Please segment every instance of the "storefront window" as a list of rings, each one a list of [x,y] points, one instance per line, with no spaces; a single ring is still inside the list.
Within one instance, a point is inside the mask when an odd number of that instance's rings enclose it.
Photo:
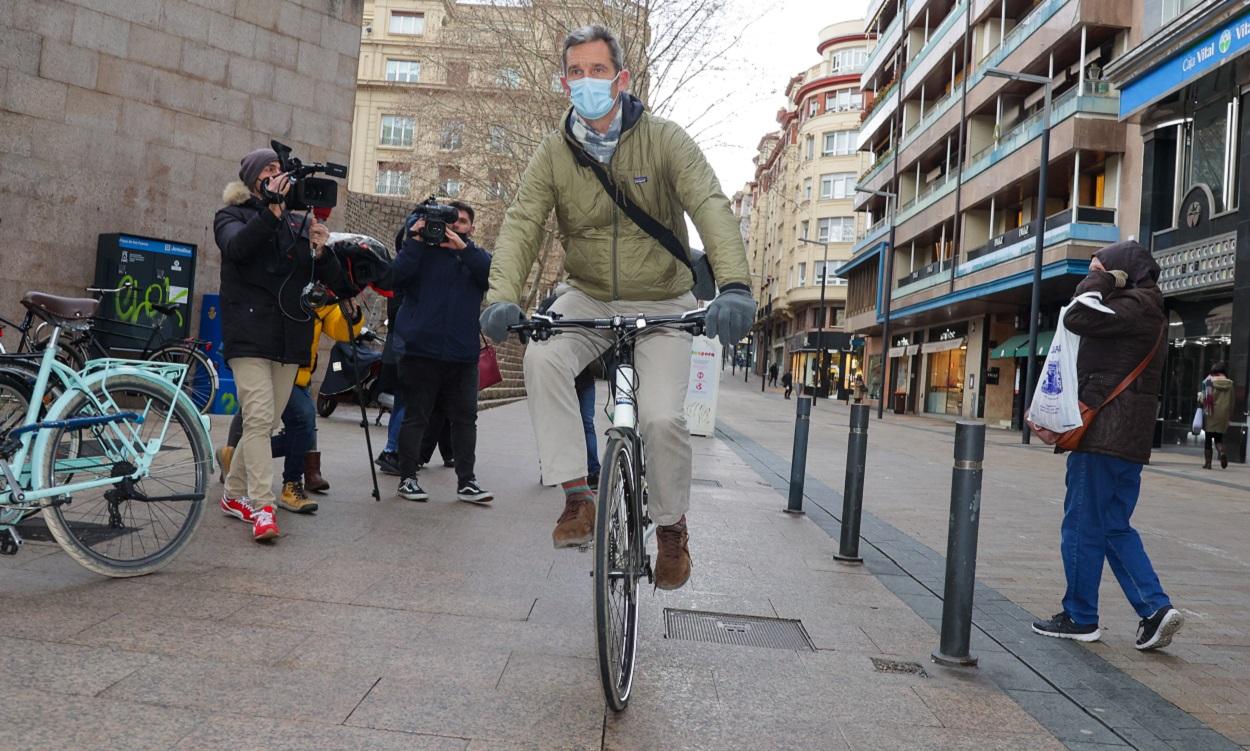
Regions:
[[[1219,213],[1225,210],[1223,197],[1227,140],[1227,102],[1218,100],[1195,111],[1190,145],[1189,164],[1189,187],[1204,184],[1210,188],[1215,201],[1214,212]]]
[[[963,399],[963,380],[965,369],[966,349],[958,348],[929,354],[927,388],[924,411],[939,414],[958,415],[962,413]]]

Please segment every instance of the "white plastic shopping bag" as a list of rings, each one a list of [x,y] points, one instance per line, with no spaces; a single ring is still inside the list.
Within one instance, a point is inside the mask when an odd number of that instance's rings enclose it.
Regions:
[[[1078,390],[1077,361],[1081,337],[1065,328],[1064,319],[1068,311],[1075,305],[1084,305],[1114,316],[1114,311],[1102,304],[1100,292],[1087,292],[1075,298],[1061,310],[1055,334],[1040,372],[1028,415],[1028,420],[1037,427],[1057,433],[1063,433],[1081,426],[1082,422]]]

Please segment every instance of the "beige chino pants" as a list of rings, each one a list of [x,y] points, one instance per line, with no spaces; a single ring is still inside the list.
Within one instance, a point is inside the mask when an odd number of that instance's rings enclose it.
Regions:
[[[299,368],[297,364],[285,364],[261,358],[242,357],[227,359],[233,373],[243,416],[242,436],[234,452],[229,471],[225,481],[225,494],[231,498],[245,496],[251,499],[253,507],[258,508],[275,503],[275,495],[272,487],[274,462],[270,437],[279,426]]]
[[[689,507],[692,453],[684,408],[690,369],[692,336],[682,331],[660,329],[639,337],[635,351],[639,427],[645,444],[649,493],[649,515],[659,526],[679,522]],[[613,340],[608,331],[566,331],[544,342],[531,342],[525,351],[524,370],[529,407],[538,445],[544,484],[553,485],[584,477],[587,473],[584,433],[573,379],[596,357],[609,348]],[[692,294],[665,301],[624,301],[602,302],[574,289],[559,297],[550,310],[572,319],[611,317],[615,315],[675,315],[695,308],[697,304]]]

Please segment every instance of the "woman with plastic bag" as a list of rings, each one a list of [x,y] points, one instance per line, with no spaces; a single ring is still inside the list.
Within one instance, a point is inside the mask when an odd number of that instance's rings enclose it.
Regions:
[[[1224,445],[1223,438],[1230,422],[1234,401],[1233,382],[1227,375],[1227,363],[1219,362],[1212,367],[1208,376],[1203,382],[1203,389],[1199,396],[1201,401],[1201,418],[1195,418],[1195,424],[1200,431],[1205,429],[1203,469],[1212,469],[1213,445],[1218,454],[1220,468],[1227,468],[1228,460]]]
[[[1139,536],[1129,523],[1139,497],[1142,467],[1149,460],[1166,350],[1162,345],[1166,324],[1162,295],[1157,285],[1160,270],[1148,250],[1132,240],[1107,246],[1093,255],[1088,276],[1077,287],[1076,296],[1097,291],[1111,314],[1087,305],[1072,305],[1062,323],[1081,339],[1075,365],[1080,404],[1099,408],[1067,459],[1066,492],[1061,530],[1061,551],[1067,584],[1062,611],[1051,619],[1035,621],[1032,630],[1042,635],[1088,642],[1099,640],[1098,592],[1105,559],[1140,619],[1136,642],[1139,651],[1166,647],[1184,622],[1164,591]]]

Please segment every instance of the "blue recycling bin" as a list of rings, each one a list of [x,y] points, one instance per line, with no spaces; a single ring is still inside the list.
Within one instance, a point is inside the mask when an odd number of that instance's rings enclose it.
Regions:
[[[208,342],[208,354],[218,372],[219,380],[219,387],[213,403],[210,407],[211,414],[234,414],[238,409],[238,397],[233,375],[222,355],[223,334],[221,321],[220,294],[204,294],[202,298],[199,337]]]

